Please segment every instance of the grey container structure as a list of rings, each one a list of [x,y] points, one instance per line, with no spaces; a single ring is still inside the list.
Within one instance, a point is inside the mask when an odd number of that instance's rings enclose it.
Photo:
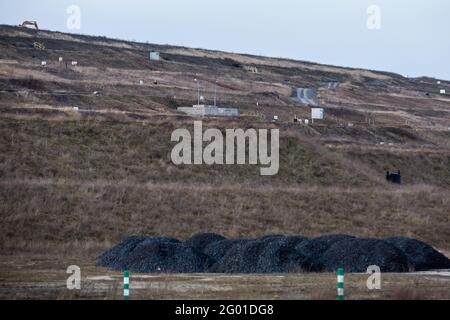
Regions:
[[[160,53],[158,52],[153,51],[151,52],[150,52],[149,56],[150,60],[155,61],[159,61],[160,59]]]

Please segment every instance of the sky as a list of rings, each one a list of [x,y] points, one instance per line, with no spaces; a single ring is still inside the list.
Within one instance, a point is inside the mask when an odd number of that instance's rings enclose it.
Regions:
[[[296,59],[334,65],[396,72],[406,76],[428,76],[450,80],[450,0],[224,0],[13,0],[0,0],[0,24],[18,25],[24,20],[36,20],[42,29],[73,33],[102,36],[160,44],[165,44]],[[79,8],[79,20],[72,20],[78,16],[76,11],[67,11],[72,4]],[[79,30],[73,21],[79,21]]]

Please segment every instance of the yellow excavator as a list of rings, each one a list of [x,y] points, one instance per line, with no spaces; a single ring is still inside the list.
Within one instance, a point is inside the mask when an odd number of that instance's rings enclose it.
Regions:
[[[39,50],[45,50],[45,45],[43,43],[39,42],[34,42],[33,44],[33,48]]]

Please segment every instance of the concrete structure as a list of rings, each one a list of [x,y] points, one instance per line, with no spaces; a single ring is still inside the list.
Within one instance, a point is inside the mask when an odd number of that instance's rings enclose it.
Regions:
[[[446,94],[446,90],[445,89],[441,89],[440,92],[440,94]]]
[[[244,70],[251,73],[255,73],[255,74],[259,73],[258,68],[254,66],[250,66],[246,65],[247,66],[243,66]]]
[[[340,83],[338,82],[319,82],[319,87],[322,88],[330,89],[334,89],[338,88]]]
[[[324,117],[324,109],[322,108],[311,108],[311,119],[323,119]]]
[[[159,52],[155,52],[151,51],[149,56],[150,60],[155,61],[159,61],[160,59],[160,54]]]
[[[193,105],[193,107],[178,107],[177,110],[192,116],[215,116],[234,117],[238,117],[239,115],[239,109],[235,108],[222,108],[209,105]]]

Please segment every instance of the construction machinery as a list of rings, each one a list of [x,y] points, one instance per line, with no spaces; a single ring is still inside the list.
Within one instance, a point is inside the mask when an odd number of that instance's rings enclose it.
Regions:
[[[33,44],[33,48],[36,49],[41,50],[45,50],[45,45],[43,43],[39,42],[34,42]]]
[[[39,30],[39,28],[37,22],[37,21],[24,20],[19,26],[25,28],[33,29],[37,31]],[[45,50],[45,45],[42,43],[37,41],[33,43],[33,48],[36,49],[41,50]]]
[[[35,30],[39,30],[39,29],[38,25],[36,21],[23,21],[21,25],[19,26],[23,27],[35,29]]]

